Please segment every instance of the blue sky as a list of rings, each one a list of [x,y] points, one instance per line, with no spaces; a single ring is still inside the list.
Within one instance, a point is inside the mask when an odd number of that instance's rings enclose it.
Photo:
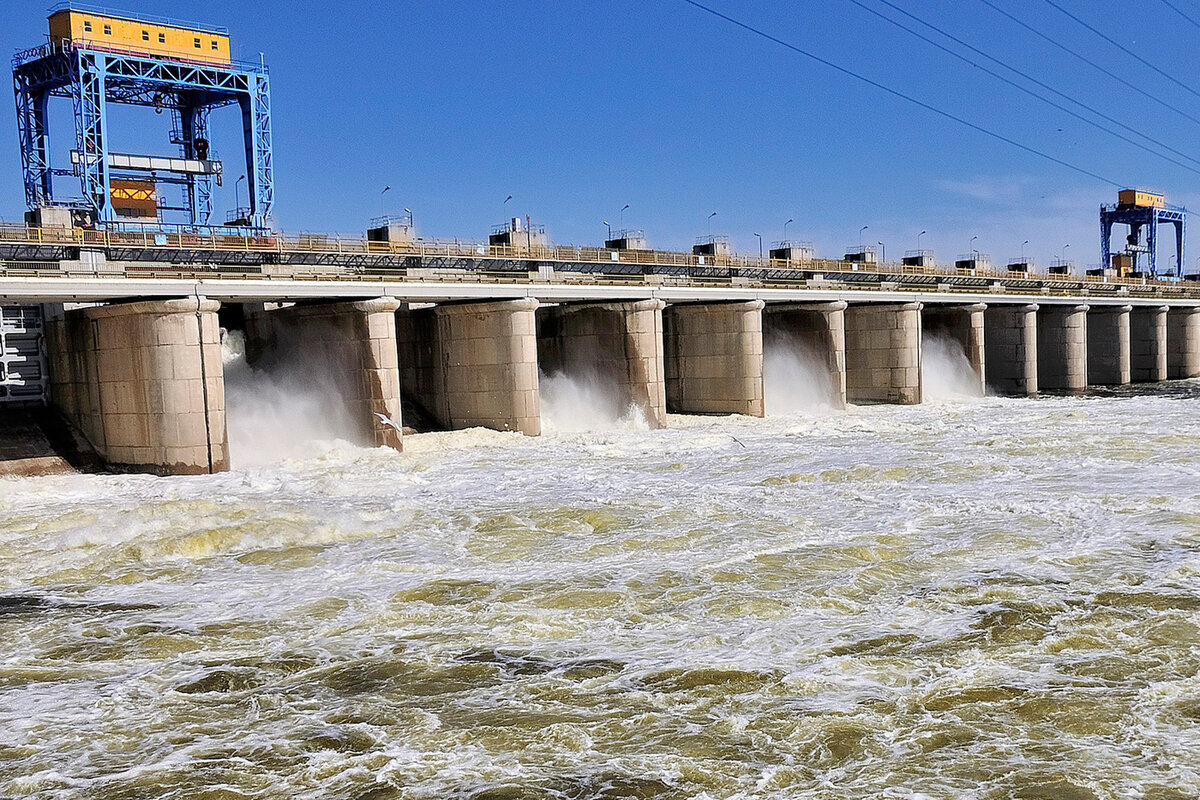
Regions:
[[[836,256],[859,238],[884,242],[890,258],[921,243],[945,261],[975,245],[1001,262],[1025,249],[1044,263],[1062,252],[1082,263],[1098,262],[1097,205],[1115,199],[1115,188],[990,139],[724,23],[678,0],[592,2],[314,2],[310,0],[207,0],[203,3],[123,0],[123,10],[192,18],[229,27],[236,55],[250,60],[263,51],[272,71],[277,195],[275,222],[282,230],[356,232],[383,209],[412,208],[423,236],[479,238],[511,211],[543,223],[556,243],[597,244],[626,203],[625,225],[645,229],[653,247],[685,249],[711,226],[745,253],[757,252],[756,231],[769,242],[780,238],[787,218],[789,238],[812,240],[821,255]],[[1171,200],[1199,209],[1198,175],[1117,140],[1000,83],[843,0],[792,2],[708,0],[711,5],[807,50],[986,127],[1121,183],[1163,189]],[[1200,159],[1200,126],[1138,96],[1010,23],[977,0],[891,0],[896,4],[1144,133]],[[1200,74],[1200,29],[1157,0],[1056,0],[1179,79]],[[1147,69],[1039,0],[1010,0],[1005,9],[1198,118],[1200,99]],[[0,104],[0,218],[17,219],[23,209],[12,101]],[[42,41],[48,3],[6,0],[0,45],[10,51]],[[142,114],[119,119],[134,147],[166,153],[167,118]],[[236,115],[219,121],[213,144],[231,164],[238,131]],[[1198,0],[1171,0],[1199,20]],[[232,207],[232,180],[219,200]],[[877,0],[861,1],[894,16]],[[161,140],[146,137],[159,124]]]

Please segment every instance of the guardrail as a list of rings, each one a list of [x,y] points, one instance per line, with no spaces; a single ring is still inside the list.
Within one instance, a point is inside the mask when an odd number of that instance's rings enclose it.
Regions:
[[[476,242],[427,240],[407,242],[370,241],[362,237],[308,233],[253,236],[175,232],[115,231],[102,229],[37,227],[0,223],[0,243],[35,246],[44,245],[113,250],[120,249],[232,252],[285,255],[292,254],[330,254],[527,261],[534,270],[539,262],[613,264],[690,269],[789,270],[843,280],[858,275],[894,276],[900,280],[917,276],[950,281],[971,277],[1003,283],[1008,291],[1014,291],[1014,285],[1028,282],[1074,289],[1108,287],[1169,295],[1200,297],[1200,286],[1173,280],[1095,276],[1067,276],[1033,272],[1016,274],[990,268],[962,269],[907,265],[897,261],[861,263],[816,258],[791,261],[735,255],[697,255],[685,252],[653,250],[614,250],[600,247],[558,246],[541,247],[494,246]],[[343,278],[360,279],[362,270],[340,272]],[[162,274],[178,274],[164,269]]]

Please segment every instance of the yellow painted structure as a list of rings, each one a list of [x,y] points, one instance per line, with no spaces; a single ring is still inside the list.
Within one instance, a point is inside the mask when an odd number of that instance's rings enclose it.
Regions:
[[[159,22],[142,21],[131,17],[124,17],[66,8],[55,12],[48,17],[51,40],[55,42],[67,40],[99,49],[150,55],[155,57],[226,65],[230,64],[230,47],[228,35],[220,32]]]
[[[150,180],[112,179],[110,183],[110,196],[114,209],[119,216],[138,218],[157,218],[158,211],[155,182]]]
[[[1120,205],[1129,206],[1160,208],[1165,207],[1165,197],[1161,194],[1132,189],[1119,190],[1118,200]]]

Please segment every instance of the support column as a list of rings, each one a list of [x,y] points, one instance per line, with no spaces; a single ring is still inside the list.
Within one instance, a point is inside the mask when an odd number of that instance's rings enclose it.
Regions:
[[[216,312],[220,304],[202,297],[108,305],[70,311],[49,321],[46,330],[53,402],[108,466],[123,470],[168,475],[214,473],[228,470],[223,369]]]
[[[512,301],[449,304],[428,308],[398,310],[396,315],[398,343],[401,355],[401,383],[404,393],[446,429],[482,427],[537,436],[541,431],[535,311],[539,303],[531,298]]]
[[[1130,320],[1131,306],[1098,306],[1092,306],[1087,315],[1087,375],[1089,385],[1127,385],[1131,379]]]
[[[1200,377],[1200,307],[1174,307],[1169,310],[1167,319],[1168,379],[1183,379]]]
[[[921,366],[921,303],[913,302],[901,304],[852,305],[845,312],[847,396],[850,402],[918,404],[922,401]]]
[[[845,408],[847,400],[846,342],[846,301],[818,303],[794,303],[771,305],[764,311],[764,351],[779,347],[791,351],[802,350],[824,365],[827,374],[830,406],[839,409]]]
[[[662,311],[665,304],[657,299],[629,302],[569,304],[542,308],[538,318],[538,353],[541,369],[547,373],[560,372],[571,373],[579,369],[594,370],[597,376],[612,388],[623,405],[635,404],[642,409],[651,428],[665,428],[666,416]]]
[[[1133,309],[1130,322],[1132,380],[1136,382],[1158,382],[1168,380],[1167,332],[1168,306],[1139,307]]]
[[[263,363],[269,368],[282,364],[302,369],[316,381],[324,382],[330,390],[340,393],[350,418],[357,427],[357,436],[364,443],[402,449],[401,434],[397,427],[382,423],[376,415],[381,414],[399,425],[401,418],[399,376],[394,313],[400,304],[395,299],[384,297],[365,301],[301,304],[260,311],[246,309],[247,358],[253,366]]]
[[[762,418],[764,411],[763,378],[763,301],[705,304],[678,304],[669,306],[663,311],[665,396],[668,409],[675,413],[706,414],[740,414]]]
[[[1088,383],[1087,364],[1087,305],[1042,305],[1038,313],[1038,380],[1040,389],[1078,393],[1086,391]]]
[[[966,358],[978,380],[979,391],[981,395],[986,393],[985,335],[984,330],[986,304],[978,303],[963,305],[925,305],[922,311],[922,333],[927,336],[944,336],[956,341],[961,347]]]
[[[1032,396],[1038,392],[1037,355],[1038,351],[1037,328],[1037,304],[1018,305],[989,306],[985,312],[985,324],[984,331],[986,355],[985,368],[986,382],[992,391],[1002,394]]]

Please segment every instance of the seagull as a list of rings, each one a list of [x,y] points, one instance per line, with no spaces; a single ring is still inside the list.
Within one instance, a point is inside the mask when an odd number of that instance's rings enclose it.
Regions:
[[[381,424],[392,427],[399,433],[403,434],[403,430],[401,425],[389,416],[378,412],[373,412]]]

